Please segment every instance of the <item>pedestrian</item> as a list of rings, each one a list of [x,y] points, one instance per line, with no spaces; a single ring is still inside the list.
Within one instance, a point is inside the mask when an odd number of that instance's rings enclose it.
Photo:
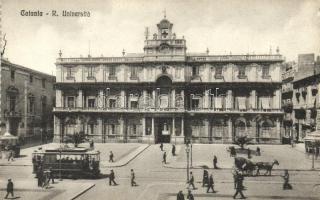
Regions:
[[[91,138],[90,143],[90,148],[92,148],[93,150],[94,146],[94,142]]]
[[[192,193],[191,194],[191,190],[188,190],[188,192],[187,199],[192,200],[194,200],[194,197]]]
[[[202,187],[204,187],[207,183],[208,185],[208,177],[209,179],[208,175],[208,171],[206,170],[204,170],[203,173]]]
[[[9,149],[8,162],[11,160],[12,161],[14,161],[14,158],[13,160],[14,156],[14,151],[11,149]]]
[[[160,146],[161,151],[163,151],[163,143],[161,143]]]
[[[233,166],[232,171],[234,182],[234,189],[236,189],[236,185],[237,177],[239,173],[239,172],[235,166]]]
[[[216,155],[214,155],[213,162],[214,169],[218,169],[217,164],[218,160],[217,162],[217,159]]]
[[[239,193],[241,195],[241,199],[245,199],[246,198],[242,192],[244,188],[243,185],[243,181],[244,179],[242,175],[240,174],[239,173],[236,177],[236,191],[233,197],[235,199]]]
[[[261,156],[261,154],[259,146],[257,146],[256,151],[256,156]]]
[[[14,187],[13,183],[11,179],[8,179],[7,187],[6,190],[7,188],[7,193],[5,197],[5,199],[7,199],[9,194],[11,194],[11,197],[14,197]]]
[[[289,182],[289,174],[287,169],[286,168],[285,173],[282,177],[284,178],[283,190],[287,190],[287,189],[291,190],[292,188],[291,184]]]
[[[194,191],[196,189],[194,183],[194,177],[192,172],[190,172],[190,176],[189,185],[188,184],[189,188],[191,185]]]
[[[114,156],[114,155],[112,151],[110,151],[109,156],[109,162],[114,162],[114,158],[113,160]]]
[[[111,170],[109,176],[109,185],[111,186],[113,182],[114,185],[118,185],[115,181],[115,175],[113,170]]]
[[[177,195],[177,200],[185,200],[183,192],[180,190]]]
[[[49,172],[49,180],[47,181],[50,181],[51,179],[53,185],[54,183],[54,176],[53,172],[52,167],[50,167]]]
[[[174,144],[172,146],[172,155],[175,156],[176,154],[175,155],[176,149],[176,148]]]
[[[137,183],[135,181],[135,174],[133,169],[131,169],[131,186],[134,187],[132,186],[137,186]]]
[[[207,190],[207,193],[209,193],[209,190],[212,189],[213,194],[215,192],[214,189],[214,183],[212,173],[209,178]]]
[[[247,153],[248,159],[251,159],[251,152],[250,148],[248,148]]]
[[[39,166],[37,170],[37,175],[38,183],[38,187],[42,187],[43,185],[43,171],[41,166]]]
[[[165,151],[163,155],[163,159],[162,163],[166,164],[166,156],[167,156]]]

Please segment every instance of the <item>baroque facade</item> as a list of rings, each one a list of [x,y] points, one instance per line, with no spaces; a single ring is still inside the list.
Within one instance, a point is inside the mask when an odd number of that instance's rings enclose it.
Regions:
[[[281,139],[281,127],[283,115],[281,108],[281,65],[284,59],[279,53],[262,55],[210,55],[209,51],[201,54],[188,54],[185,37],[178,38],[173,31],[173,25],[164,17],[157,26],[158,31],[150,39],[147,33],[144,43],[144,54],[124,54],[120,57],[94,57],[64,58],[60,51],[60,56],[56,61],[57,76],[56,91],[56,106],[54,110],[54,128],[56,141],[62,141],[65,136],[80,133],[97,142],[146,142],[155,143],[164,142],[181,143],[188,139],[192,138],[193,142],[204,143],[228,143],[234,141],[236,137],[246,135],[258,143],[279,143]]]
[[[46,137],[53,137],[53,116],[52,111],[55,101],[55,95],[53,87],[55,82],[55,77],[50,75],[46,74],[12,63],[5,59],[1,59],[1,79],[0,77],[1,90],[0,107],[1,135],[8,132],[23,139],[33,138],[36,136],[40,138],[41,136]]]

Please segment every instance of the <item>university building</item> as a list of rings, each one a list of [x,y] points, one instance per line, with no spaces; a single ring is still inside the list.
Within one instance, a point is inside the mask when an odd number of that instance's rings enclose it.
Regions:
[[[63,57],[61,52],[56,61],[57,76],[56,91],[56,106],[54,110],[54,132],[56,141],[62,141],[65,136],[77,133],[83,134],[97,142],[136,142],[157,143],[161,142],[182,143],[187,139],[191,139],[196,143],[231,143],[236,137],[246,135],[251,138],[257,143],[280,143],[282,136],[282,126],[283,112],[281,108],[281,69],[283,58],[277,49],[276,54],[254,55],[210,55],[208,50],[206,53],[192,54],[188,53],[186,39],[178,37],[173,31],[173,24],[164,17],[157,25],[158,32],[153,34],[150,39],[147,33],[144,43],[143,54],[124,54],[120,57],[77,57],[67,58]]]
[[[1,59],[0,91],[0,124],[1,126],[0,135],[2,135],[6,132],[18,137],[27,142],[34,139],[43,139],[53,137],[53,116],[52,111],[55,101],[54,85],[55,81],[55,77],[20,65],[15,64],[5,59]]]

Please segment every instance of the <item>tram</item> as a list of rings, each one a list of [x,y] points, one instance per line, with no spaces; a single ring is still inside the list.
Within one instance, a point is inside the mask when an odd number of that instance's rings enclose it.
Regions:
[[[100,166],[99,168],[100,160],[100,152],[95,150],[90,149],[86,148],[77,147],[73,148],[58,148],[41,150],[36,150],[32,155],[33,173],[37,173],[38,170],[42,170],[44,171],[51,170],[53,174],[56,178],[62,177],[67,178],[99,178],[100,174]]]

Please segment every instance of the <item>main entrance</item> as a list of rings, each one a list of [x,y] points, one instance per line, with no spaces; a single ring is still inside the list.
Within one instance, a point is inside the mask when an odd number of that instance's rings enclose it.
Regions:
[[[155,121],[155,130],[156,136],[155,134],[156,143],[170,143],[172,128],[172,119],[170,118],[156,118]]]

